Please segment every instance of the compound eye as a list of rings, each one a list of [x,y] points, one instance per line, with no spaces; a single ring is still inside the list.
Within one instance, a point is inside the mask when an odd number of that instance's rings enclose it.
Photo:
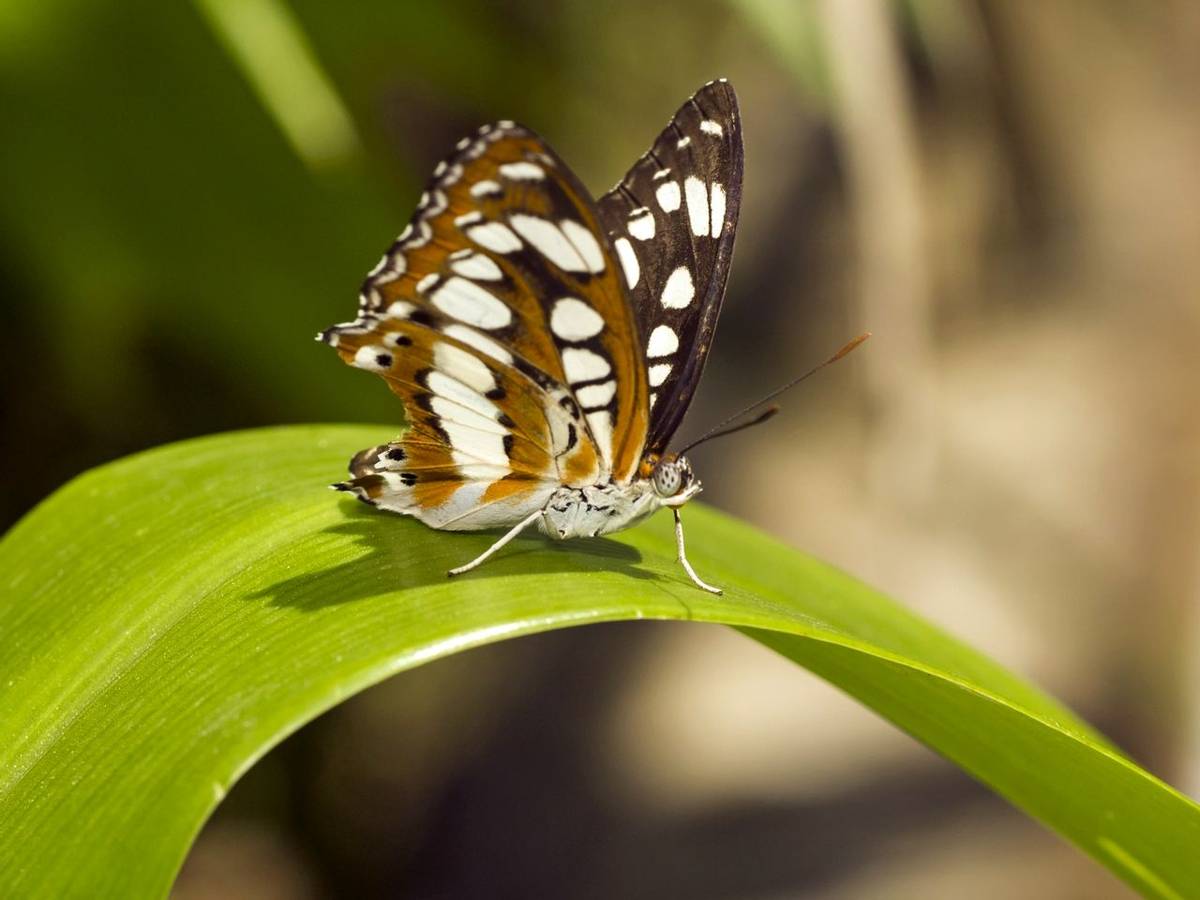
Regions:
[[[654,486],[656,491],[660,496],[669,497],[678,493],[682,486],[682,478],[679,468],[675,465],[669,463],[658,466],[654,473]]]

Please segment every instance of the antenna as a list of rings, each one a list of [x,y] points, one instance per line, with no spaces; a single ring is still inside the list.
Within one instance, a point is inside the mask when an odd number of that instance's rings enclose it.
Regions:
[[[841,359],[857,348],[871,336],[871,332],[864,332],[850,341],[829,358],[798,377],[786,383],[750,405],[723,420],[680,450],[677,455],[681,455],[698,445],[709,440],[737,432],[762,423],[773,417],[781,408],[775,404],[752,419],[729,427],[731,423],[777,397],[822,369]]]

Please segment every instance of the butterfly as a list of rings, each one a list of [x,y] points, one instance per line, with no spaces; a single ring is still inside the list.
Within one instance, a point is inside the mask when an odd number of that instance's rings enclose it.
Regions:
[[[410,429],[395,441],[358,452],[350,461],[350,479],[332,486],[376,507],[410,516],[441,530],[510,529],[480,556],[448,574],[470,571],[535,523],[551,538],[595,537],[628,528],[663,507],[673,509],[679,562],[696,587],[720,594],[699,578],[686,558],[680,508],[702,490],[689,461],[667,449],[693,398],[707,358],[725,293],[739,211],[743,164],[740,118],[735,90],[723,79],[708,83],[684,103],[650,148],[615,187],[595,202],[568,165],[534,132],[509,120],[483,126],[438,164],[411,221],[363,282],[357,319],[318,334],[350,365],[379,374],[402,401]]]

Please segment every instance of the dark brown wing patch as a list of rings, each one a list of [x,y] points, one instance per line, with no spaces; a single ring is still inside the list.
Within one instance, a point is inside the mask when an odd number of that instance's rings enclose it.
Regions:
[[[650,149],[598,203],[600,217],[622,265],[636,311],[651,395],[651,413],[646,452],[663,453],[691,402],[705,364],[721,308],[731,261],[741,195],[743,157],[740,118],[734,89],[724,80],[708,83],[681,107]]]

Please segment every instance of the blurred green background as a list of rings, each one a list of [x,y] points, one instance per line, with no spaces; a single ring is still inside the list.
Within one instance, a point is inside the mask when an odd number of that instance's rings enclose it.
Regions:
[[[88,467],[158,443],[228,429],[298,421],[380,421],[380,440],[393,436],[400,408],[378,381],[342,365],[312,334],[353,314],[358,283],[406,221],[426,176],[457,139],[485,121],[513,117],[543,134],[598,195],[619,178],[688,95],[711,77],[728,76],[741,96],[748,164],[737,253],[719,336],[685,436],[760,395],[868,327],[877,335],[861,352],[790,397],[776,422],[694,454],[707,499],[873,582],[1073,704],[1141,762],[1194,795],[1200,788],[1200,465],[1200,163],[1200,4],[1011,0],[426,3],[209,0],[179,3],[6,0],[0,7],[0,322],[3,326],[0,525],[7,526],[58,485]],[[725,630],[643,624],[586,628],[485,649],[413,672],[351,700],[291,738],[245,777],[203,833],[175,889],[179,897],[952,898],[1126,897],[1112,877],[922,748],[813,679],[795,704],[797,672]]]

